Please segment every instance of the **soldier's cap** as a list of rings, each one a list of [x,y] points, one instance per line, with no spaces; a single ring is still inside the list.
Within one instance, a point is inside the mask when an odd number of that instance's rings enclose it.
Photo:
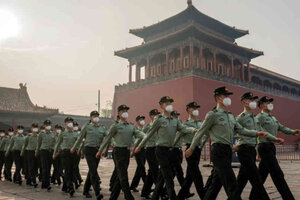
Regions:
[[[90,113],[90,117],[95,116],[99,116],[99,112],[97,111],[93,111]]]
[[[215,96],[218,95],[232,95],[233,93],[228,91],[228,88],[224,86],[222,87],[217,88],[214,90],[214,94]]]
[[[139,115],[136,117],[136,121],[139,121],[141,119],[145,119],[145,116]]]
[[[60,124],[56,124],[55,127],[55,129],[62,129],[62,126]]]
[[[49,120],[45,120],[44,123],[44,125],[51,125],[51,121]]]
[[[122,104],[124,105],[120,105],[118,108],[118,112],[125,110],[129,110],[130,108],[126,105]]]
[[[65,123],[70,121],[73,122],[74,121],[72,117],[67,117],[67,119],[66,117],[64,121]]]
[[[19,125],[18,124],[17,129],[24,129],[24,126],[23,125]]]
[[[258,96],[254,96],[252,92],[248,92],[244,93],[241,97],[240,96],[241,100],[248,99],[253,100],[258,99]]]
[[[33,123],[32,126],[32,128],[38,128],[38,123]]]
[[[160,99],[159,104],[160,104],[168,102],[172,103],[173,101],[174,103],[174,100],[168,96],[164,96]]]
[[[180,115],[181,114],[176,111],[172,111],[171,113],[171,117],[172,116],[176,117]]]
[[[75,126],[79,126],[78,122],[76,121],[74,121],[73,124]]]
[[[159,109],[152,109],[149,113],[149,115],[157,115],[161,113],[157,110]]]
[[[200,108],[200,104],[199,106],[196,102],[191,102],[186,105],[186,109],[193,108]]]
[[[13,132],[14,130],[11,126],[8,130],[8,132]]]
[[[272,98],[266,97],[268,96],[265,96],[261,97],[258,101],[258,105],[259,107],[262,103],[269,102],[273,102],[274,99]]]

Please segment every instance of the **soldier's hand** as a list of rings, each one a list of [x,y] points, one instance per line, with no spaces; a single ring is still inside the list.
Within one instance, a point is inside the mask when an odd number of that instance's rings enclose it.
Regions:
[[[77,154],[80,158],[81,155],[81,152],[79,151],[78,150]]]
[[[130,155],[131,158],[134,157],[135,154],[133,150]]]
[[[5,157],[8,157],[8,153],[5,153]]]
[[[81,157],[81,159],[84,159],[84,154],[82,154]]]
[[[141,151],[141,147],[139,146],[137,147],[136,148],[134,152],[136,153],[134,154],[136,154],[140,152]]]
[[[185,156],[188,158],[193,154],[193,150],[189,148],[189,150],[188,148],[185,152]]]
[[[97,159],[100,158],[100,157],[102,153],[103,152],[97,152],[96,157]]]
[[[257,136],[263,138],[267,138],[268,133],[267,132],[259,131],[257,132]]]
[[[21,158],[23,155],[22,151],[20,154]]]
[[[232,152],[237,152],[238,148],[238,145],[234,145],[232,148]]]
[[[52,156],[53,160],[57,159],[56,158],[56,154]]]
[[[196,129],[192,132],[195,133],[196,133],[200,130]]]
[[[103,153],[102,154],[103,157],[107,157],[107,152],[105,152]]]
[[[300,134],[300,129],[296,129],[294,132],[294,134],[295,136],[299,136]]]
[[[282,138],[275,137],[275,142],[280,143],[278,144],[282,144],[286,141]]]
[[[38,157],[38,152],[35,152],[35,157]]]
[[[73,148],[72,149],[71,147],[70,152],[72,155],[75,151],[75,149]]]

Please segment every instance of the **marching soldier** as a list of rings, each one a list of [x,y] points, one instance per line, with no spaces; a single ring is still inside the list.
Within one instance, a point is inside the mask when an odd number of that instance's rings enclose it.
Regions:
[[[92,111],[90,114],[90,123],[86,124],[83,128],[79,137],[76,142],[72,147],[71,152],[74,153],[75,151],[84,140],[84,145],[83,152],[85,156],[88,166],[89,170],[86,178],[84,186],[83,195],[87,198],[91,198],[89,191],[90,187],[92,186],[94,190],[97,199],[102,199],[103,195],[100,192],[100,185],[101,181],[97,170],[99,163],[100,159],[95,157],[99,148],[102,143],[104,138],[107,134],[107,129],[103,125],[99,124],[100,120],[98,111]]]
[[[256,149],[255,149],[257,142],[257,138],[253,137],[249,137],[241,135],[238,135],[238,139],[237,152],[238,156],[241,166],[237,177],[238,187],[238,194],[241,195],[244,188],[249,180],[252,186],[253,190],[259,194],[259,199],[267,200],[270,199],[264,187],[256,165]],[[236,117],[237,121],[244,127],[248,129],[255,130],[262,130],[262,129],[258,120],[253,113],[256,108],[256,101],[258,98],[257,96],[253,96],[253,93],[247,92],[241,96],[241,101],[245,110],[241,114]]]
[[[37,123],[33,123],[31,127],[31,135],[26,136],[23,147],[22,148],[21,155],[25,160],[25,165],[27,166],[28,170],[27,181],[27,185],[30,185],[35,187],[35,189],[38,185],[36,182],[37,173],[38,163],[37,159],[35,156],[35,151],[37,144],[37,140],[38,136],[37,135],[39,130],[38,129],[38,125]],[[24,153],[24,152],[26,151],[26,157]]]
[[[130,189],[134,192],[140,192],[136,189],[138,185],[141,177],[145,185],[146,178],[145,165],[146,160],[145,155],[145,149],[143,148],[138,154],[134,154],[136,160],[137,166],[134,176],[131,183]],[[141,131],[143,130],[145,123],[145,116],[142,116],[140,115],[136,117],[137,128]],[[136,142],[138,142],[137,140]]]
[[[130,159],[130,147],[132,143],[133,137],[142,138],[146,135],[142,131],[138,130],[133,124],[127,121],[129,107],[125,105],[120,105],[118,108],[118,114],[120,117],[119,123],[113,125],[110,130],[105,140],[101,146],[96,156],[99,157],[104,149],[109,145],[112,138],[114,139],[114,145],[115,145],[113,150],[115,166],[116,167],[118,179],[115,180],[110,199],[114,200],[118,199],[119,194],[121,189],[122,189],[124,193],[125,199],[129,200],[133,200],[134,198],[130,190],[128,180],[128,167]]]
[[[77,189],[80,185],[82,182],[82,178],[81,178],[79,166],[81,158],[80,151],[81,153],[80,147],[76,149],[77,151],[77,153],[75,157],[75,174],[74,178],[75,188]],[[80,130],[79,124],[75,121],[74,120],[73,125],[74,125],[73,130],[76,135],[77,133],[77,138],[78,136],[79,138],[80,132],[79,128]]]
[[[5,180],[12,182],[12,177],[11,170],[13,162],[13,158],[11,154],[6,154],[8,147],[10,143],[11,138],[14,136],[14,130],[13,128],[9,128],[8,130],[8,134],[1,142],[1,147],[3,148],[4,145],[5,159],[5,163],[4,172]]]
[[[205,193],[203,187],[204,187],[203,180],[199,167],[202,145],[203,147],[207,139],[204,139],[204,143],[203,141],[200,146],[196,146],[192,156],[188,158],[186,157],[187,164],[186,175],[184,182],[178,194],[178,198],[179,200],[183,199],[188,198],[188,193],[192,183],[194,183],[198,194],[201,200],[202,198],[203,200]],[[189,116],[189,118],[183,124],[189,127],[193,127],[197,129],[201,128],[202,123],[199,119],[198,121],[199,111],[200,105],[199,105],[195,102],[191,102],[186,105],[186,110]],[[185,135],[181,135],[184,139],[185,144],[187,149],[189,148],[192,142],[194,135],[195,134],[187,134]]]
[[[55,135],[51,130],[51,121],[49,120],[45,120],[44,123],[45,130],[41,130],[40,134],[38,136],[38,143],[35,152],[35,157],[39,156],[41,163],[42,179],[42,183],[41,187],[42,189],[46,189],[49,191],[51,190],[50,181],[50,173],[52,160],[53,144],[54,142],[55,144]]]
[[[61,185],[61,177],[63,173],[62,170],[60,154],[59,153],[54,161],[53,159],[53,171],[51,179],[51,183]],[[55,143],[56,143],[58,139],[58,135],[62,132],[62,126],[58,124],[56,125],[55,126],[55,131],[54,129],[55,135]],[[60,149],[59,150],[60,152]]]
[[[17,128],[17,134],[13,137],[11,138],[10,143],[6,152],[5,156],[8,156],[9,153],[12,153],[14,164],[15,162],[15,170],[13,178],[13,182],[18,184],[21,185],[22,183],[21,168],[22,170],[22,160],[20,155],[21,153],[22,147],[24,143],[25,137],[23,136],[24,128],[22,125],[18,125]]]
[[[184,177],[183,170],[181,165],[183,161],[182,143],[184,141],[181,139],[179,139],[173,146],[172,152],[175,159],[174,158],[173,168],[174,172],[174,176],[176,176],[178,181],[180,185],[181,186],[182,186],[184,181]],[[176,111],[172,111],[171,114],[172,117],[176,118],[182,123],[179,119],[180,113],[179,113]],[[179,132],[177,132],[176,135],[177,136],[181,133]],[[191,197],[195,194],[190,194],[189,198],[190,197]]]
[[[0,130],[0,180],[2,180],[2,170],[5,163],[5,154],[4,147],[6,146],[2,145],[4,146],[1,145],[3,139],[4,141],[5,137],[5,132],[4,130]]]
[[[275,185],[284,200],[291,200],[295,199],[288,186],[284,178],[284,175],[278,163],[276,156],[276,148],[273,142],[260,138],[258,146],[258,152],[261,158],[259,165],[259,172],[261,176],[263,184],[270,172],[270,174]],[[300,132],[300,129],[293,130],[282,125],[275,117],[272,113],[273,107],[273,98],[265,96],[258,101],[258,105],[261,111],[256,117],[264,130],[270,132],[275,138],[280,130],[281,132],[286,134],[299,136]],[[258,193],[253,188],[250,195],[250,199],[258,199]]]
[[[156,155],[166,186],[169,198],[172,200],[176,199],[176,194],[174,189],[173,172],[173,168],[172,164],[176,158],[172,157],[172,152],[173,144],[177,131],[188,132],[193,132],[196,130],[193,128],[188,128],[183,125],[179,120],[171,116],[171,112],[174,110],[172,104],[174,100],[168,96],[165,96],[160,99],[159,104],[162,110],[163,114],[157,117],[150,129],[147,133],[147,135],[136,149],[136,153],[138,153],[149,139],[154,135],[157,135],[156,148]],[[160,186],[157,184],[155,188],[156,191],[160,189]],[[152,197],[153,199],[159,197]]]
[[[110,179],[109,190],[109,191],[113,191],[112,190],[115,180],[119,179],[118,178],[115,164],[114,166],[114,169]],[[115,121],[114,122],[115,124],[119,123],[120,118],[121,117],[117,116]],[[108,150],[110,146],[114,147],[114,141],[112,138],[111,143],[112,144],[108,145],[107,150]],[[112,155],[112,159],[114,159],[113,153]]]
[[[55,160],[58,153],[59,147],[61,150],[60,154],[62,162],[62,163],[64,170],[64,179],[63,188],[64,190],[66,186],[67,192],[69,192],[71,198],[73,196],[75,192],[73,180],[74,180],[75,172],[75,159],[76,155],[71,153],[70,149],[72,148],[76,141],[78,135],[73,130],[73,122],[74,120],[70,117],[68,117],[64,120],[66,128],[63,132],[62,131],[59,135],[54,149],[53,156],[53,160]]]
[[[157,135],[155,135],[150,139],[148,140],[145,146],[146,147],[145,154],[146,158],[149,168],[145,183],[144,183],[142,191],[141,196],[147,199],[151,199],[150,197],[151,189],[152,185],[157,183],[157,180],[159,171],[158,164],[155,153],[156,139]],[[143,130],[144,134],[145,132],[146,134],[151,127],[154,121],[155,117],[159,115],[161,113],[156,109],[154,109],[149,112],[149,115],[151,122],[144,127]]]
[[[206,115],[205,119],[200,129],[194,137],[191,144],[189,148],[186,152],[186,157],[190,157],[198,144],[201,140],[204,134],[210,134],[212,148],[211,151],[211,159],[213,163],[214,167],[215,175],[210,186],[211,187],[215,186],[215,182],[220,182],[223,186],[229,199],[241,199],[237,192],[238,187],[235,175],[233,171],[231,166],[232,158],[232,150],[233,138],[234,134],[239,133],[239,134],[254,137],[258,136],[261,137],[267,137],[274,140],[275,138],[265,132],[253,130],[249,130],[244,128],[237,122],[235,118],[228,110],[228,108],[231,104],[231,100],[229,96],[234,93],[228,91],[227,87],[222,87],[215,89],[214,94],[215,101],[217,102],[217,107]],[[215,195],[208,192],[205,195],[204,199],[211,199],[210,195]]]

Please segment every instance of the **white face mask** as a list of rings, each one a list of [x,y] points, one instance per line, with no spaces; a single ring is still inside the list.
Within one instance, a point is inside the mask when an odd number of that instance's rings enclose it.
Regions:
[[[143,120],[142,120],[139,122],[141,126],[144,126],[145,125],[145,121]]]
[[[223,104],[226,108],[227,107],[231,105],[231,99],[229,97],[225,97],[223,100]]]
[[[123,112],[121,116],[123,117],[121,118],[127,119],[128,117],[128,112]]]
[[[1,133],[0,136],[3,137],[5,136],[5,133]]]
[[[73,123],[71,122],[66,125],[70,128],[73,128]]]
[[[199,115],[199,111],[197,110],[193,110],[192,115],[194,116],[198,116]]]
[[[270,102],[267,106],[267,108],[270,112],[271,111],[274,109],[274,105],[271,103]]]
[[[97,123],[101,120],[100,119],[99,117],[95,117],[91,120],[95,123]]]
[[[167,105],[165,109],[167,112],[171,113],[173,110],[173,106],[171,105]]]
[[[76,126],[72,128],[74,129],[72,130],[77,131],[78,129],[78,127]]]
[[[13,136],[14,134],[14,132],[9,132],[9,136]]]
[[[47,130],[51,130],[51,126],[46,126],[45,129]]]
[[[249,108],[253,110],[256,109],[257,105],[258,104],[254,101],[253,101],[249,103]]]
[[[17,133],[22,134],[23,132],[23,130],[21,129],[17,131],[19,132]]]
[[[32,131],[34,132],[38,132],[38,128],[33,128]]]
[[[61,133],[61,130],[59,129],[55,131],[59,134]]]

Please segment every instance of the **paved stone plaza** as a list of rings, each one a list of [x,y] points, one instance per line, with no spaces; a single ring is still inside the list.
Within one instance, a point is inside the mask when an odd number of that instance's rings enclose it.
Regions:
[[[8,182],[0,181],[0,200],[13,200],[11,199],[20,200],[42,200],[53,199],[58,200],[69,199],[69,195],[62,193],[58,185],[54,186],[52,192],[47,192],[39,188],[35,189],[24,184],[21,186]],[[280,164],[285,174],[286,179],[296,199],[300,199],[300,162],[296,162],[282,161]],[[100,163],[99,170],[102,181],[101,187],[104,195],[104,199],[109,199],[110,193],[108,189],[109,180],[114,167],[113,161],[110,159],[103,159]],[[271,199],[281,199],[269,176],[265,185]],[[211,168],[207,167],[202,167],[202,164],[207,163],[202,161],[201,167],[201,171],[204,177],[205,182],[210,173]],[[85,179],[88,169],[85,160],[81,160],[81,173],[84,179]],[[130,164],[129,171],[129,176],[131,180],[135,170],[136,164],[134,159],[132,159]],[[82,185],[76,192],[73,199],[85,199],[82,195]],[[250,184],[248,184],[242,196],[244,200],[248,198],[249,192],[251,188]],[[227,198],[223,189],[219,195],[217,199],[222,200]],[[133,193],[136,199],[140,199],[140,193]],[[175,180],[176,190],[180,188],[177,180]],[[200,199],[196,195],[191,199]],[[122,192],[119,199],[124,199]],[[192,186],[192,192],[196,193],[195,192],[194,186]],[[184,161],[183,165],[184,169],[186,165]],[[138,189],[141,190],[141,183]],[[233,169],[237,173],[238,169]],[[94,196],[93,192],[90,193],[95,197]]]

